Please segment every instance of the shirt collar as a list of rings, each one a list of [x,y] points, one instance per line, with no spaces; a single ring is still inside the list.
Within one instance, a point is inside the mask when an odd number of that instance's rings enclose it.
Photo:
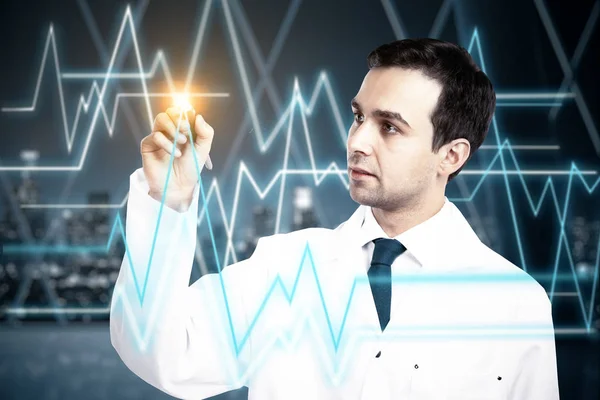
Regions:
[[[443,206],[437,213],[428,219],[393,238],[400,241],[422,266],[429,265],[440,264],[442,260],[440,258],[445,252],[441,250],[451,245],[448,241],[452,240],[453,235],[445,235],[453,225],[461,225],[456,223],[453,218],[453,213],[454,205],[445,197]],[[389,238],[378,223],[373,215],[371,207],[364,207],[363,217],[359,228],[358,243],[360,246],[364,246],[373,240],[380,237]],[[454,240],[456,235],[460,234],[460,232],[454,232]]]

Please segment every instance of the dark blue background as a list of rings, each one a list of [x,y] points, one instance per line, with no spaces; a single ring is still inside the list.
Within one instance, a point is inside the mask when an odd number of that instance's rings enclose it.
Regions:
[[[428,0],[415,1],[315,1],[244,0],[236,2],[252,32],[264,62],[272,48],[279,28],[290,7],[299,6],[271,73],[272,92],[261,96],[256,105],[263,132],[269,133],[289,101],[296,77],[307,102],[322,70],[327,72],[346,129],[351,123],[350,101],[366,72],[366,56],[374,47],[400,37],[434,36],[468,46],[474,30],[478,29],[482,50],[486,70],[498,93],[557,92],[565,76],[557,52],[572,60],[590,16],[597,19],[598,1]],[[109,343],[107,316],[14,315],[7,311],[12,307],[48,306],[61,297],[44,285],[53,279],[35,273],[38,264],[50,257],[23,253],[15,271],[9,273],[7,254],[0,264],[0,385],[3,399],[49,399],[168,398],[138,378],[123,365]],[[204,1],[57,1],[2,1],[1,8],[2,61],[0,65],[0,106],[15,107],[31,104],[49,25],[53,24],[62,72],[100,72],[106,69],[127,4],[131,6],[144,65],[148,70],[156,50],[163,49],[176,82],[185,79]],[[555,120],[549,118],[549,107],[498,107],[496,115],[501,138],[517,145],[560,145],[559,151],[516,151],[521,169],[569,169],[572,161],[582,170],[598,170],[600,149],[595,146],[599,116],[599,30],[595,22],[573,75],[579,90],[576,99],[566,100]],[[219,0],[215,2],[193,85],[208,91],[231,93],[229,98],[204,102],[199,107],[217,131],[213,148],[214,171],[206,172],[205,184],[218,177],[229,215],[240,158],[248,165],[263,188],[280,167],[284,142],[279,139],[265,156],[259,152],[251,125],[240,126],[249,112]],[[105,191],[113,204],[120,202],[127,193],[129,175],[140,166],[139,141],[150,132],[142,101],[132,100],[121,103],[112,139],[103,124],[97,124],[91,148],[81,171],[31,174],[40,192],[39,203],[83,203],[90,192]],[[551,199],[546,198],[538,216],[533,215],[523,189],[516,178],[509,179],[520,238],[516,238],[503,176],[489,176],[472,202],[458,204],[485,242],[513,262],[521,266],[520,241],[529,270],[540,277],[552,275],[560,226]],[[39,165],[76,165],[83,148],[83,140],[76,140],[71,155],[66,148],[54,69],[50,67],[45,73],[36,110],[32,113],[0,114],[0,166],[21,165],[20,152],[26,148],[40,151]],[[600,399],[600,352],[597,332],[600,294],[596,293],[592,313],[592,333],[556,334],[561,399]],[[581,277],[581,297],[589,310],[597,264],[600,217],[598,190],[589,195],[579,182],[573,185],[565,229],[578,266],[588,265]],[[345,168],[345,150],[327,101],[320,101],[310,124],[317,167],[324,168],[332,161]],[[340,183],[328,178],[314,193],[314,212],[320,226],[333,227],[347,218],[355,206]],[[26,243],[29,237],[21,228],[34,223],[16,204],[12,191],[22,180],[19,172],[0,171],[0,217],[19,221],[5,226],[21,227],[18,239],[10,238],[11,243]],[[560,328],[585,328],[577,295],[553,298],[555,324]],[[71,125],[80,95],[89,93],[89,81],[63,81],[68,119]],[[260,75],[237,15],[235,19],[250,88],[256,88]],[[253,225],[250,209],[261,203],[246,185],[235,237],[241,241],[245,230]],[[577,293],[569,261],[563,254],[559,260],[560,279],[556,291]],[[291,166],[308,169],[306,146],[297,123]],[[472,191],[479,177],[466,176],[448,186],[448,197],[460,197]],[[116,69],[133,72],[136,66],[129,36]],[[547,176],[528,176],[526,181],[536,205]],[[494,153],[483,149],[467,168],[484,169]],[[292,201],[286,199],[281,231],[292,230]],[[564,203],[568,177],[554,176],[561,209]],[[111,91],[140,91],[134,82],[111,82]],[[108,304],[112,287],[91,296],[100,308]],[[291,179],[287,197],[295,185],[312,185],[310,176]],[[105,245],[108,234],[96,231],[90,244]],[[167,91],[163,75],[152,81],[153,91]],[[48,210],[46,217],[63,223],[61,210]],[[247,392],[243,389],[218,398],[243,399]],[[443,25],[435,22],[446,5],[450,9]],[[81,263],[76,256],[59,261],[75,267]],[[124,218],[124,211],[111,209],[107,215],[112,222],[118,213]],[[394,10],[400,24],[391,23],[388,5]],[[157,112],[167,103],[155,100],[152,111]],[[276,206],[277,195],[265,199],[271,209]],[[543,12],[548,12],[552,26],[544,26]],[[67,299],[65,306],[81,306],[78,300]],[[197,268],[191,280],[207,271]],[[206,241],[206,224],[198,233]],[[78,129],[77,139],[85,137],[86,131]],[[113,98],[105,100],[112,114]],[[85,277],[93,268],[76,272]],[[485,144],[496,145],[492,135]],[[590,185],[598,175],[586,177]],[[552,31],[561,45],[556,48]],[[549,289],[549,279],[540,280]],[[124,254],[116,249],[117,260]]]

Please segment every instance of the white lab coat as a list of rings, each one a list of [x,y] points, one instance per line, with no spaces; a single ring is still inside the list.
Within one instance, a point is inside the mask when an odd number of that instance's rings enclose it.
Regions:
[[[247,385],[250,399],[404,399],[553,400],[559,398],[551,305],[545,290],[528,275],[481,243],[461,213],[447,198],[441,213],[405,235],[407,251],[395,262],[391,320],[382,334],[368,281],[361,227],[368,207],[360,206],[346,222],[334,230],[317,228],[263,237],[251,258],[225,267],[221,274],[207,274],[189,286],[190,272],[197,247],[198,185],[189,210],[174,211],[148,196],[147,183],[141,168],[131,174],[126,223],[127,247],[111,303],[110,328],[111,342],[125,364],[146,382],[173,396],[186,399],[201,399]],[[138,300],[146,280],[143,305]],[[153,241],[159,219],[157,240]]]

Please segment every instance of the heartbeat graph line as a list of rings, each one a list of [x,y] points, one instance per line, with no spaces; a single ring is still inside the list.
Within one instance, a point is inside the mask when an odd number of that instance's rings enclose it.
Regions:
[[[545,198],[546,193],[552,194],[553,201],[561,222],[561,237],[560,241],[566,246],[568,251],[568,245],[564,228],[564,222],[566,218],[572,178],[575,176],[579,177],[586,187],[590,195],[594,190],[599,182],[597,180],[591,187],[583,178],[583,173],[573,165],[568,172],[569,180],[568,191],[562,213],[560,212],[555,187],[549,176],[537,206],[533,206],[533,201],[524,181],[523,175],[525,175],[524,171],[520,170],[508,141],[500,143],[497,126],[494,119],[493,127],[495,135],[498,140],[498,152],[494,158],[494,162],[490,163],[490,167],[483,173],[479,182],[469,199],[458,199],[458,201],[471,201],[480,188],[482,183],[488,175],[492,175],[491,167],[495,162],[500,161],[502,165],[502,169],[498,172],[506,179],[508,174],[503,156],[504,148],[508,149],[514,162],[517,167],[515,173],[520,179],[526,191],[529,202],[533,211],[536,216],[542,203]],[[130,24],[132,31],[132,35],[135,36],[131,14],[126,13],[115,48],[108,71],[100,77],[104,77],[104,83],[101,88],[93,81],[87,101],[80,100],[80,108],[87,112],[92,96],[92,92],[98,99],[98,104],[95,111],[92,125],[94,125],[99,112],[102,112],[107,126],[111,132],[114,125],[115,114],[117,109],[116,104],[113,110],[113,117],[110,123],[103,102],[104,93],[106,89],[107,82],[111,79],[137,79],[141,77],[144,80],[153,76],[159,63],[163,68],[169,69],[166,63],[162,64],[163,58],[162,53],[158,53],[153,64],[153,69],[149,72],[144,72],[141,62],[141,58],[138,57],[140,72],[135,75],[115,74],[111,72],[112,65],[120,40],[125,24]],[[317,171],[311,149],[309,151],[312,169],[308,170],[295,170],[287,169],[285,164],[284,169],[280,170],[269,184],[266,189],[260,190],[252,175],[245,165],[241,162],[238,177],[244,175],[252,184],[257,192],[263,198],[269,193],[271,189],[277,181],[282,181],[282,188],[285,183],[285,177],[289,174],[312,174],[315,181],[315,185],[319,185],[326,176],[331,174],[338,175],[341,181],[345,182],[342,176],[346,173],[340,169],[335,163],[331,163],[327,169]],[[289,114],[281,117],[282,126],[277,125],[273,132],[264,140],[261,129],[255,130],[261,152],[266,152],[276,137],[276,133],[281,130],[286,119],[290,121],[288,131],[291,132],[291,120],[293,120],[293,111],[296,107],[291,106],[289,109]],[[511,93],[506,99],[507,101],[529,99],[539,100],[556,99],[566,99],[574,97],[573,93],[546,93],[522,94],[522,98]],[[239,197],[239,190],[236,188],[236,196],[235,205],[232,209],[232,214],[230,218],[230,223],[227,228],[229,239],[234,229],[235,223],[235,219]],[[200,218],[199,225],[206,214],[213,244],[213,248],[216,253],[214,237],[206,208],[207,208],[209,198],[204,196],[204,190],[202,190],[204,207]],[[304,100],[297,102],[301,109],[307,112],[302,112],[304,125],[306,114],[310,114],[309,110],[311,110],[314,105],[316,97],[312,97],[309,106],[305,106]],[[109,248],[117,229],[122,233],[125,244],[126,242],[120,219],[118,216],[113,227],[108,246]],[[326,75],[322,73],[319,83],[322,83],[322,87],[328,88],[327,94],[330,99],[334,97],[330,86],[325,83],[329,82]],[[66,117],[63,117],[67,142],[71,147],[75,129],[69,137]],[[469,50],[471,52],[473,44],[476,44],[481,56],[481,53],[477,29],[474,33]],[[145,293],[145,286],[140,287],[136,280],[136,289],[139,298],[142,303]],[[91,79],[93,76],[81,76],[75,75],[63,74],[59,77],[66,79],[72,79],[76,78],[87,79]],[[83,163],[93,128],[90,128],[84,152],[79,164]],[[149,106],[148,99],[152,95],[144,88],[145,92],[142,92],[139,97],[143,97]],[[588,313],[584,312],[582,305],[582,310],[588,331],[590,329]],[[528,104],[536,104],[536,106],[553,106],[557,103],[537,103],[533,102]],[[558,267],[558,260],[562,246],[558,246],[558,253],[554,273],[556,274]],[[594,288],[596,287],[598,266],[598,260],[595,267]],[[218,185],[211,186],[219,199],[220,199]],[[338,122],[338,126],[342,126],[340,117],[339,110],[335,117]],[[287,163],[287,155],[289,152],[289,139],[286,142],[286,159],[285,163]],[[31,108],[35,106],[38,91],[36,90]],[[551,293],[555,290],[556,275],[553,279]],[[514,106],[522,107],[524,103],[516,102],[511,104]],[[134,47],[136,47],[136,54],[139,55],[139,50],[137,47],[137,42],[134,38]],[[26,111],[8,108],[2,111]],[[578,295],[581,305],[583,301],[578,287]],[[297,79],[294,83],[295,91],[298,87]],[[571,268],[574,272],[574,267],[570,255]],[[219,201],[221,210],[224,211],[224,207],[222,207],[222,201]],[[145,279],[149,276],[150,268],[148,267],[147,273]],[[278,209],[280,209],[282,196],[280,197]],[[242,180],[238,178],[238,189]],[[53,43],[54,54],[56,54],[54,41]],[[256,119],[256,124],[260,129],[260,125]],[[515,230],[519,229],[515,222]],[[295,96],[292,104],[297,101]],[[122,94],[122,97],[127,97],[127,94]],[[278,210],[278,219],[281,213]],[[577,281],[576,276],[574,276],[576,285]],[[219,264],[219,271],[222,269]],[[62,94],[61,95],[61,101],[63,101]],[[148,110],[151,117],[150,108]],[[67,115],[64,111],[62,115]],[[345,135],[341,137],[345,140]],[[219,262],[219,257],[215,258]],[[63,250],[69,250],[68,247]],[[526,263],[523,264],[526,269]],[[590,311],[589,315],[591,315],[591,306]],[[75,122],[73,126],[77,126]],[[320,89],[321,86],[316,86]],[[511,201],[511,208],[513,207]],[[240,342],[243,343],[244,339]],[[300,95],[299,99],[302,99]],[[98,75],[96,74],[95,79]],[[325,312],[327,313],[326,307]]]
[[[94,99],[98,102],[90,125],[82,153],[76,166],[0,166],[0,171],[79,171],[83,167],[97,120],[97,113],[101,112],[109,137],[113,135],[119,102],[124,98],[139,98],[145,100],[149,130],[152,126],[153,114],[149,99],[155,97],[171,97],[177,92],[169,66],[161,49],[156,52],[149,71],[144,70],[130,7],[127,7],[121,24],[107,71],[98,73],[61,72],[61,66],[58,55],[54,26],[50,25],[44,47],[32,100],[30,105],[18,107],[1,107],[3,113],[32,112],[36,109],[44,73],[51,53],[53,58],[67,152],[71,153],[81,114],[88,114],[89,108]],[[246,70],[228,5],[223,1],[228,31],[231,38],[248,106],[252,116],[253,131],[261,152],[266,153],[280,128],[278,124],[287,120],[287,114],[282,115],[272,132],[265,139],[262,126],[256,116],[256,105],[250,93]],[[497,93],[498,107],[561,107],[565,99],[575,99],[574,92],[550,92]],[[326,73],[322,72],[309,102],[308,113],[310,115],[321,90],[325,89],[334,117],[341,142],[345,143],[346,135],[342,116],[329,79]],[[87,97],[81,94],[76,109],[73,124],[69,127],[66,103],[64,97],[63,80],[93,80]],[[132,36],[139,72],[111,72],[124,34],[128,30]],[[139,80],[143,88],[143,92],[117,93],[113,104],[112,117],[109,116],[104,103],[105,91],[110,80],[132,79]],[[205,21],[212,7],[212,0],[206,3],[201,25],[197,37],[187,79],[184,88],[184,93],[189,88],[198,59],[199,48],[205,33]],[[164,73],[170,92],[148,92],[146,85],[146,81],[154,78],[160,69]],[[229,97],[229,93],[192,93],[188,96],[195,97]],[[96,79],[102,79],[102,88],[98,84]],[[298,81],[295,77],[294,88],[298,87]],[[472,37],[479,36],[476,28]]]

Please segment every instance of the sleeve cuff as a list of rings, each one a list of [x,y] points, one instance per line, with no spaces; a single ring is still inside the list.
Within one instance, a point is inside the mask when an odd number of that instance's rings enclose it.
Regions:
[[[149,186],[142,168],[139,168],[130,175],[130,196],[135,196],[137,201],[141,201],[151,209],[152,209],[158,214],[161,204],[162,203],[148,194],[149,190]],[[165,217],[170,218],[176,218],[182,216],[187,217],[195,211],[195,215],[197,216],[199,193],[200,186],[197,182],[193,191],[193,195],[191,203],[187,210],[181,211],[176,211],[169,207],[164,206],[162,211]]]

